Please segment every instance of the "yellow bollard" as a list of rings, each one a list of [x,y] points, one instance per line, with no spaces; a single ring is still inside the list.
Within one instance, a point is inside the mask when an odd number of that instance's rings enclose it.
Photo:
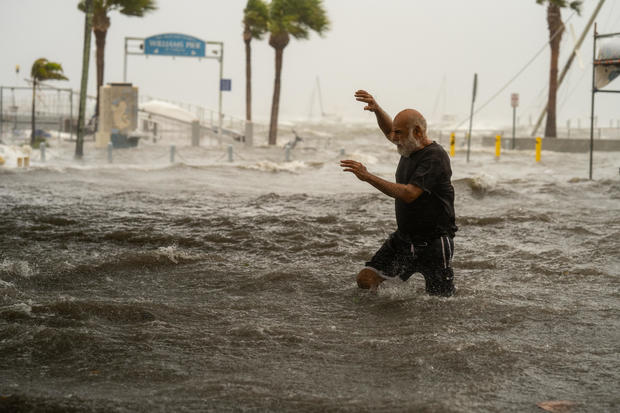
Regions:
[[[496,135],[495,152],[496,159],[499,159],[501,151],[501,135]]]
[[[1,155],[0,157],[0,166],[2,166],[5,164],[5,160]]]
[[[17,167],[20,168],[22,167],[23,158],[19,157],[17,159]]]
[[[453,157],[455,156],[455,134],[453,131],[450,136],[450,156]]]
[[[541,159],[541,155],[542,139],[541,137],[537,137],[536,140],[536,162],[539,162]]]
[[[29,157],[24,157],[24,168],[28,168],[29,166]]]

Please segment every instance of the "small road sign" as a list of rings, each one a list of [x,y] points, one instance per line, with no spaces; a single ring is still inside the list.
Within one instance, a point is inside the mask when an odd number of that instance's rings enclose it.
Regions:
[[[511,96],[511,105],[514,109],[515,108],[519,106],[519,94],[517,93],[512,93]]]
[[[231,91],[231,79],[221,79],[220,84],[220,90],[223,91]]]

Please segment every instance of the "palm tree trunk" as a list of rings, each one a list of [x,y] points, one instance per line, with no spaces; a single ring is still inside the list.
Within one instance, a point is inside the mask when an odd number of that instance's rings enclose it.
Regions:
[[[278,116],[279,110],[280,91],[281,83],[281,75],[283,55],[283,48],[275,48],[275,70],[274,91],[273,95],[271,115],[269,135],[269,145],[275,145],[277,141]]]
[[[251,122],[252,118],[251,98],[252,92],[251,65],[251,45],[250,47],[251,38],[247,40],[244,39],[245,44],[246,60],[246,120]]]
[[[97,91],[96,95],[97,97],[95,109],[95,116],[99,117],[98,116],[99,112],[99,100],[100,88],[103,84],[104,80],[104,56],[106,40],[107,30],[99,30],[95,29],[94,31],[96,43],[96,57],[97,87]]]
[[[545,133],[545,137],[557,137],[556,124],[556,111],[557,101],[558,79],[558,65],[560,49],[560,44],[563,32],[563,24],[561,18],[561,13],[560,9],[557,5],[550,2],[547,9],[547,15],[548,27],[550,35],[550,44],[551,56],[550,63],[549,86],[547,110]]]
[[[91,36],[93,15],[92,13],[93,1],[91,0],[86,0],[85,5],[85,15],[83,57],[81,78],[80,95],[78,122],[78,130],[76,144],[75,157],[79,159],[83,158],[83,144],[85,116],[85,111],[90,57]]]
[[[36,79],[33,79],[33,83],[32,102],[31,125],[31,139],[30,143],[31,147],[34,146],[35,138],[35,112],[36,90]]]

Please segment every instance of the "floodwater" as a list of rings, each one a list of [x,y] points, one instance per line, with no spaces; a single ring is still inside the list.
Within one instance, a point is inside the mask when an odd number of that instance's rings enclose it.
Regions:
[[[351,157],[365,162],[370,171],[392,180],[398,158],[395,149],[370,126],[305,126],[297,131],[307,138],[291,152],[291,162],[284,162],[284,149],[261,146],[249,150],[235,144],[234,162],[227,162],[226,145],[192,148],[179,140],[175,164],[169,164],[168,142],[142,143],[137,149],[115,150],[113,163],[107,163],[107,153],[87,144],[84,162],[72,161],[72,144],[58,142],[49,149],[45,164],[34,158],[28,170],[5,165],[0,172],[0,411],[93,412],[359,411],[434,412],[538,412],[537,402],[568,399],[576,412],[612,412],[620,410],[620,208],[620,153],[595,153],[594,181],[587,180],[588,155],[544,152],[540,164],[529,151],[505,152],[495,161],[493,149],[474,146],[470,163],[466,163],[462,142],[453,161],[458,231],[454,263],[457,292],[453,298],[427,297],[420,274],[405,282],[385,282],[376,295],[357,289],[354,276],[395,227],[393,201],[339,168],[338,159]]]

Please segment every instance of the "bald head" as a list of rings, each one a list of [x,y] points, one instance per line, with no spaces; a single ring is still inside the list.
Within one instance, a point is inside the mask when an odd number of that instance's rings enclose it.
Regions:
[[[421,141],[426,140],[427,136],[427,126],[425,118],[423,117],[421,113],[414,109],[404,109],[396,115],[394,119],[394,123],[401,127],[405,128],[411,131],[417,139]]]

